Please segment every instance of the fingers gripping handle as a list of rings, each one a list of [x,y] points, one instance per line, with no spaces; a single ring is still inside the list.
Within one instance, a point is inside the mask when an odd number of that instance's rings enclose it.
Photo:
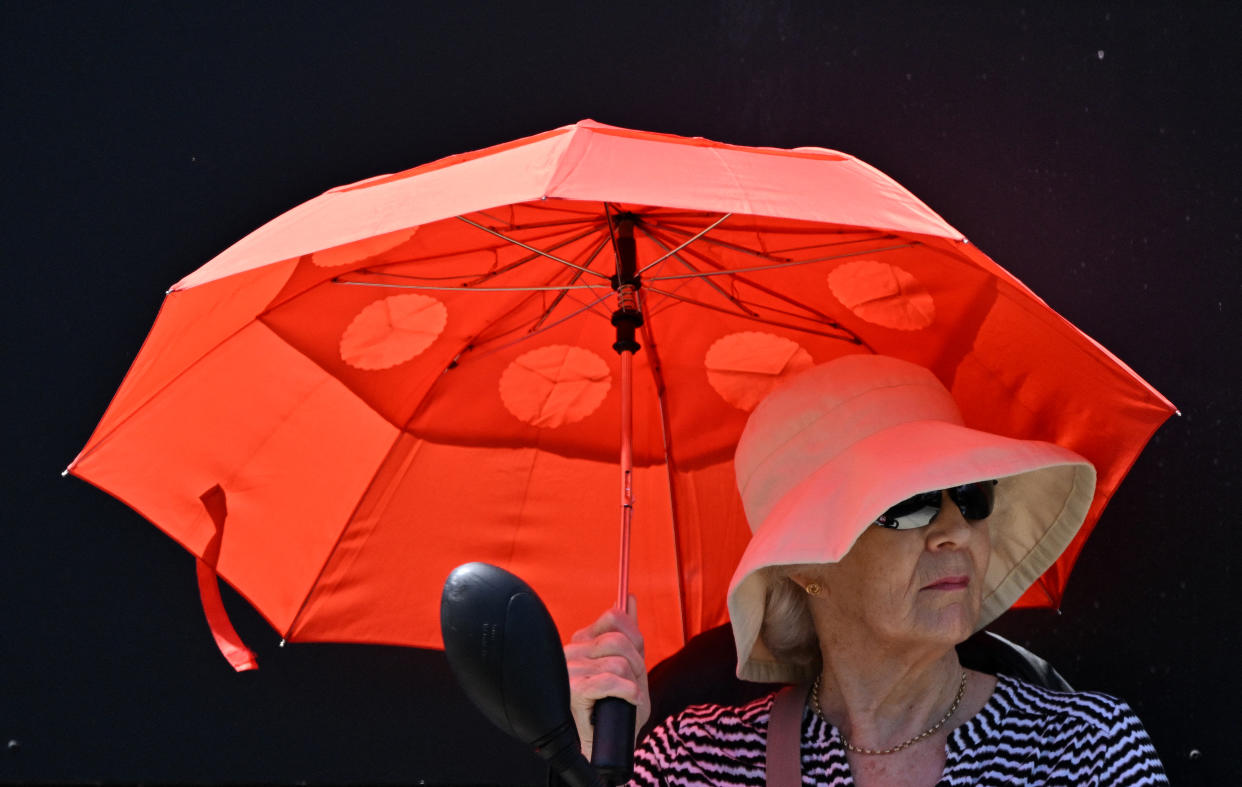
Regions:
[[[595,729],[594,733],[591,764],[612,784],[618,784],[628,780],[633,772],[633,753],[636,719],[636,706],[620,698],[606,697],[596,702],[592,712],[592,723]]]

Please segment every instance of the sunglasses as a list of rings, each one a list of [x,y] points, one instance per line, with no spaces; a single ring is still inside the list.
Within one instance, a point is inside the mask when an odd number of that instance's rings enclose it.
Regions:
[[[967,521],[977,521],[987,518],[993,510],[995,480],[970,483],[944,490],[931,491],[915,495],[891,507],[875,520],[874,525],[891,529],[902,530],[921,528],[931,523],[940,512],[943,491],[947,491],[949,497]]]

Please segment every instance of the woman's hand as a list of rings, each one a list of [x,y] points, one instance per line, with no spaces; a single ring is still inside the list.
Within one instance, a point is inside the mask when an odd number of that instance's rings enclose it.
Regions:
[[[596,700],[609,696],[623,699],[637,706],[636,730],[645,725],[651,710],[645,663],[643,639],[637,623],[635,598],[630,595],[627,615],[614,608],[607,611],[592,624],[576,632],[565,649],[570,683],[572,713],[581,739],[583,752],[589,760],[592,754],[594,729],[590,719],[592,708]]]

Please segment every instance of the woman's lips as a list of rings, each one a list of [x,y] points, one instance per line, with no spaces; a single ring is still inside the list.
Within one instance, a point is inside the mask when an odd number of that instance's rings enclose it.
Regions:
[[[923,590],[941,590],[948,591],[965,589],[969,583],[969,578],[966,576],[954,576],[944,578],[924,587]]]

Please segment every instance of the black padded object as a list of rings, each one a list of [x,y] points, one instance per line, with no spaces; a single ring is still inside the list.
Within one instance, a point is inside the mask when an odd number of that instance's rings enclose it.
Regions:
[[[570,711],[567,667],[557,628],[539,597],[524,581],[505,570],[483,563],[469,563],[455,569],[445,583],[441,603],[441,627],[445,650],[451,668],[461,687],[484,715],[501,730],[533,748],[569,787],[603,787],[603,781],[582,756],[580,742]]]

